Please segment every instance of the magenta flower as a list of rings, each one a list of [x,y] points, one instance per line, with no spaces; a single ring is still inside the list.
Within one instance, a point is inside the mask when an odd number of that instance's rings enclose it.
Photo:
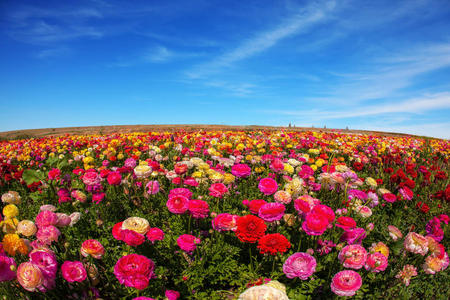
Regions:
[[[356,272],[352,270],[345,270],[337,273],[333,278],[331,284],[331,289],[336,295],[341,296],[351,296],[355,295],[356,291],[362,286],[362,279],[360,275]]]
[[[62,264],[61,268],[62,274],[64,278],[65,279],[69,282],[80,282],[84,281],[87,277],[87,273],[83,265],[80,261],[66,261]]]
[[[260,180],[258,187],[261,192],[266,195],[270,195],[274,194],[277,190],[278,189],[278,185],[276,181],[274,179],[270,178],[264,178]]]
[[[285,211],[285,207],[282,203],[278,203],[277,202],[273,203],[267,203],[262,205],[259,210],[258,215],[262,219],[267,222],[271,222],[280,220],[283,216]]]
[[[308,279],[315,271],[317,263],[314,257],[307,253],[297,252],[292,255],[287,259],[283,265],[283,271],[288,278],[293,278],[298,277],[302,280]]]
[[[184,251],[190,253],[191,253],[195,250],[197,246],[201,241],[200,239],[192,235],[186,234],[182,234],[184,235],[179,236],[177,240],[177,243],[180,248]]]

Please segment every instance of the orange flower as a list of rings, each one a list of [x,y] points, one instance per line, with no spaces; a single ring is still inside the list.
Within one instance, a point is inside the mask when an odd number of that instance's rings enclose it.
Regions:
[[[19,235],[15,234],[6,234],[3,239],[2,244],[3,242],[3,249],[11,256],[15,256],[17,251],[18,252],[23,255],[27,255],[29,251],[29,248],[25,240],[20,238]]]

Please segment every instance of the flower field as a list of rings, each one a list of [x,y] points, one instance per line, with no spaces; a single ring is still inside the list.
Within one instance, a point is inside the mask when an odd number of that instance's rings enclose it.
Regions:
[[[94,135],[69,135],[0,142],[0,189],[1,199],[0,294],[6,299],[331,299],[347,296],[357,299],[448,299],[450,295],[448,265],[450,194],[449,172],[450,142],[446,140],[377,136],[331,132],[259,131],[217,131],[187,131]]]

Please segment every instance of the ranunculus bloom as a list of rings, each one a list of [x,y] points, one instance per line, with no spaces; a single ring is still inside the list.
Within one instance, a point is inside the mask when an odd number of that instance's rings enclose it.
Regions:
[[[270,195],[274,194],[277,190],[278,189],[278,185],[276,181],[274,179],[270,178],[265,178],[261,179],[258,185],[259,190],[264,194],[266,195]]]
[[[121,238],[122,226],[123,222],[118,222],[120,223],[116,223],[113,227],[112,230],[112,234],[115,239],[120,240],[121,240]]]
[[[162,241],[164,238],[164,233],[161,229],[157,228],[150,228],[147,233],[146,235],[147,237],[152,243],[156,241]]]
[[[42,227],[56,224],[58,219],[57,215],[53,212],[49,210],[42,210],[36,217],[36,218],[35,222],[38,227]]]
[[[414,232],[409,232],[404,241],[404,246],[407,251],[424,256],[428,251],[428,243],[427,239],[423,236]]]
[[[318,204],[313,207],[311,211],[313,213],[320,214],[326,217],[329,223],[333,222],[335,218],[335,214],[333,210],[329,206],[321,204]]]
[[[39,267],[30,262],[25,262],[20,264],[17,270],[17,279],[21,286],[28,291],[34,292],[35,291],[42,286],[44,280],[43,275]]]
[[[289,204],[290,203],[292,199],[290,194],[287,192],[283,190],[279,190],[274,194],[274,198],[276,202],[285,204]]]
[[[237,228],[235,232],[240,241],[250,243],[254,243],[262,237],[265,233],[267,226],[262,219],[252,215],[247,215],[238,218],[237,223]]]
[[[368,255],[365,265],[365,269],[377,273],[383,271],[387,268],[388,264],[388,260],[386,256],[379,252],[375,252]]]
[[[73,226],[79,221],[81,217],[81,213],[79,212],[75,212],[70,215],[69,216],[71,220],[69,226]]]
[[[340,252],[338,256],[338,258],[341,262],[345,268],[360,269],[363,267],[367,259],[367,252],[365,248],[359,245],[355,244],[353,245],[348,245],[343,248]]]
[[[218,215],[212,220],[212,228],[218,231],[235,231],[237,227],[237,220],[239,216],[226,213],[222,213]]]
[[[60,232],[55,226],[49,225],[50,226],[46,226],[40,227],[36,234],[36,238],[41,242],[48,245],[52,243],[53,242],[57,242],[59,237],[61,233]]]
[[[363,239],[366,237],[366,231],[362,228],[353,228],[355,229],[350,229],[346,230],[342,235],[341,234],[340,241],[344,241],[348,243],[349,244],[353,244],[358,243],[356,244],[361,244]]]
[[[234,176],[239,177],[247,177],[251,175],[251,168],[246,164],[236,164],[232,166],[232,170],[231,172]]]
[[[352,270],[345,270],[337,273],[333,278],[331,284],[331,289],[336,295],[341,296],[351,296],[355,295],[356,291],[361,287],[362,283],[362,279],[360,275],[356,272]]]
[[[149,223],[146,219],[139,217],[128,217],[122,224],[122,229],[126,229],[131,230],[144,235],[146,234],[150,227]]]
[[[61,203],[65,203],[71,201],[71,199],[70,195],[69,190],[68,190],[64,188],[60,188],[57,193],[58,197],[58,202]]]
[[[258,213],[258,216],[262,218],[263,220],[267,222],[271,222],[280,220],[283,216],[285,211],[285,207],[282,203],[278,203],[274,202],[276,203],[267,203],[261,206]]]
[[[62,227],[67,226],[71,223],[71,219],[67,214],[61,213],[56,213],[56,214],[58,218],[57,223],[55,225],[59,227]]]
[[[149,177],[152,172],[152,168],[150,166],[146,165],[139,165],[134,168],[134,174],[135,174],[137,178],[142,179],[148,177]]]
[[[201,218],[205,218],[208,216],[209,212],[209,206],[207,202],[206,201],[193,199],[189,201],[187,205],[189,212],[193,217],[198,219]]]
[[[165,293],[166,298],[169,300],[175,300],[179,299],[180,295],[181,294],[177,291],[171,290],[166,290]]]
[[[84,203],[85,202],[86,202],[87,197],[85,193],[79,190],[73,190],[71,193],[71,197],[72,197],[77,200]]]
[[[32,221],[28,220],[23,220],[19,222],[17,226],[17,233],[18,233],[24,236],[29,237],[37,233],[37,228],[35,224]]]
[[[155,265],[153,261],[144,256],[136,254],[131,254],[122,257],[118,260],[114,268],[114,274],[121,284],[129,287],[133,287],[141,290],[147,287],[150,279],[154,276],[154,271]]]
[[[345,230],[347,230],[352,229],[356,227],[356,222],[353,218],[344,216],[342,216],[338,218],[335,225]]]
[[[153,195],[158,193],[160,189],[160,186],[158,181],[154,180],[151,180],[153,181],[149,181],[146,185],[147,191],[148,194]]]
[[[307,253],[297,252],[292,255],[287,259],[283,265],[283,271],[286,276],[291,279],[297,277],[298,277],[302,280],[308,279],[315,271],[317,263],[314,257]]]
[[[257,300],[261,299],[280,300],[289,300],[288,296],[287,296],[285,291],[286,287],[277,281],[270,281],[269,283],[261,285],[254,286],[249,288],[239,295],[238,300]]]
[[[48,173],[48,179],[50,180],[54,180],[59,179],[60,175],[61,175],[61,171],[60,170],[56,168],[52,168]]]
[[[82,177],[83,182],[84,184],[89,186],[96,185],[100,183],[101,179],[100,175],[95,171],[87,171]]]
[[[396,227],[392,225],[389,225],[388,228],[389,234],[391,238],[395,241],[402,238],[403,236],[402,232]]]
[[[309,235],[319,235],[323,234],[326,230],[329,223],[325,215],[310,212],[312,213],[307,213],[305,220],[302,224],[302,227],[305,232]]]
[[[192,235],[187,234],[183,234],[177,238],[177,243],[180,248],[184,251],[191,253],[196,249],[198,243],[199,244],[201,242],[200,239]]]
[[[138,233],[135,231],[126,229],[122,229],[121,232],[120,240],[124,241],[126,244],[134,247],[138,246],[145,242],[145,236],[142,234]]]
[[[12,266],[14,268],[16,267],[16,263],[14,259],[9,257],[5,255],[0,254],[0,282],[9,281],[15,279],[16,275],[15,271],[12,270]]]
[[[384,193],[382,197],[383,197],[384,200],[390,203],[392,203],[396,201],[397,199],[396,195],[391,193]]]
[[[228,192],[228,188],[222,183],[214,183],[210,186],[209,191],[210,191],[209,195],[214,196],[212,197],[222,198],[225,193]]]
[[[104,198],[107,195],[104,193],[94,193],[92,196],[92,202],[97,204],[101,202]]]
[[[80,261],[66,261],[62,264],[61,268],[62,274],[64,278],[65,279],[69,282],[80,282],[84,281],[87,277],[87,273],[86,270],[83,265]]]
[[[188,207],[188,203],[189,199],[182,195],[174,195],[176,196],[169,197],[168,202],[167,200],[166,205],[169,211],[175,214],[181,214],[185,213]]]
[[[373,253],[378,252],[382,254],[387,258],[389,257],[389,249],[386,244],[385,244],[382,242],[375,243],[373,243],[371,247],[369,249],[370,252]]]
[[[259,239],[258,242],[258,246],[257,246],[260,251],[261,254],[268,254],[275,255],[278,253],[282,254],[286,252],[291,246],[290,242],[289,241],[285,236],[278,233],[273,233],[275,234],[267,234]]]
[[[244,200],[243,203],[244,205],[248,206],[249,209],[251,213],[256,214],[258,214],[260,207],[267,203],[265,200],[261,199],[253,199],[255,200],[247,201],[249,200]]]
[[[415,266],[407,264],[407,265],[404,266],[402,270],[398,272],[398,273],[395,277],[402,280],[405,285],[408,286],[412,277],[417,276],[417,270]]]
[[[44,286],[48,287],[50,281],[54,281],[57,271],[58,267],[57,262],[56,255],[52,252],[40,250],[35,250],[30,253],[30,262],[32,263],[40,269],[44,277]]]
[[[91,256],[96,259],[101,259],[105,251],[103,245],[98,241],[94,239],[88,239],[90,240],[85,240],[82,244],[80,251],[83,256],[86,257],[90,255]]]
[[[171,190],[170,190],[169,194],[169,198],[170,198],[177,195],[181,195],[187,198],[188,200],[191,199],[192,195],[192,193],[189,189],[185,188],[175,188]]]
[[[122,178],[121,173],[116,171],[117,172],[110,172],[107,177],[107,182],[111,185],[120,185]]]

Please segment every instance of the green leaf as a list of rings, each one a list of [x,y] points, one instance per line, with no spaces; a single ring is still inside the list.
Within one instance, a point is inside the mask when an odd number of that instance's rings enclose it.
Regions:
[[[45,177],[44,173],[36,171],[37,170],[27,169],[23,172],[22,179],[27,183],[25,184],[29,185],[35,182],[38,182],[44,179]]]

